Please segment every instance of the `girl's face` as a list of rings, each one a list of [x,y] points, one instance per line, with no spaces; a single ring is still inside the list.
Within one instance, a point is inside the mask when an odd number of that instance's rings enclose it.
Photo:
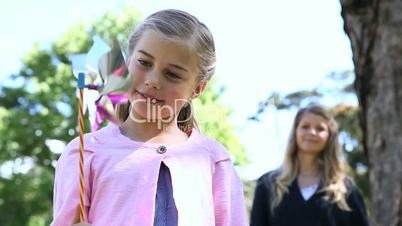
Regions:
[[[150,120],[161,119],[172,120],[188,100],[197,97],[203,90],[207,82],[197,84],[198,69],[197,64],[197,57],[195,53],[191,48],[188,42],[181,40],[173,40],[153,30],[148,30],[143,33],[141,38],[137,43],[129,59],[128,68],[129,72],[132,77],[132,81],[131,90],[129,96],[132,108],[130,115],[132,119],[145,120]]]
[[[317,155],[321,153],[325,146],[329,137],[329,128],[327,124],[327,120],[320,116],[312,113],[307,112],[302,115],[299,123],[296,129],[296,140],[298,151],[304,153]]]

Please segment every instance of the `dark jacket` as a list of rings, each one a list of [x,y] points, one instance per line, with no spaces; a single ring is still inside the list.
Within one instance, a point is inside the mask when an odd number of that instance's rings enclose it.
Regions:
[[[323,199],[324,194],[319,192],[320,186],[316,193],[307,200],[304,200],[296,179],[289,187],[289,192],[285,194],[279,205],[271,213],[270,202],[274,189],[275,173],[269,172],[258,179],[251,214],[251,226],[368,226],[366,208],[361,194],[355,185],[350,181],[345,182],[348,190],[347,195],[347,203],[352,211],[345,211],[340,209],[336,203],[332,203]]]

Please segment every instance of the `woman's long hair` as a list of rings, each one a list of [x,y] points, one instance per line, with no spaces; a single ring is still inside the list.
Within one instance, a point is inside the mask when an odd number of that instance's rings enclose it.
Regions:
[[[299,172],[299,161],[297,155],[296,130],[303,116],[307,113],[311,113],[320,116],[326,120],[329,130],[329,136],[326,144],[319,157],[319,165],[321,174],[321,185],[322,187],[320,191],[324,194],[324,199],[336,204],[340,209],[349,211],[350,209],[346,201],[347,187],[346,183],[347,175],[347,166],[342,157],[342,152],[338,137],[338,127],[336,122],[332,116],[322,107],[316,105],[312,105],[299,110],[295,117],[286,151],[284,162],[281,167],[274,172],[268,182],[271,186],[273,185],[271,196],[271,211],[280,204],[284,194],[288,192],[288,188],[298,176]]]

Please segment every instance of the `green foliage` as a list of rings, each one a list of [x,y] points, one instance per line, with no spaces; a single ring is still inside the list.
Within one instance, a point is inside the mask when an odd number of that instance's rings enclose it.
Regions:
[[[218,103],[219,96],[225,90],[222,88],[217,92],[212,89],[215,87],[215,83],[212,79],[207,86],[204,92],[200,97],[195,100],[193,104],[196,111],[196,118],[201,130],[205,135],[216,138],[218,140],[223,143],[223,144],[229,151],[234,160],[234,165],[239,165],[246,164],[248,161],[245,152],[244,146],[240,143],[235,131],[236,128],[228,121],[229,116],[230,118],[231,110],[227,107]]]
[[[346,155],[348,163],[350,167],[350,172],[355,180],[355,181],[362,192],[364,196],[367,206],[371,207],[370,190],[368,172],[368,161],[367,154],[364,150],[362,143],[362,131],[360,127],[358,116],[359,111],[357,107],[340,104],[333,108],[332,109],[333,113],[341,131],[341,136],[344,140],[342,144],[344,152]]]
[[[52,194],[53,172],[47,168],[36,166],[27,173],[16,173],[12,175],[12,179],[0,177],[0,186],[2,195],[0,199],[0,214],[2,221],[1,225],[7,226],[26,225],[49,225]],[[43,222],[40,224],[36,224],[39,222]]]
[[[69,54],[89,51],[91,44],[91,37],[96,34],[104,38],[111,43],[115,37],[122,43],[126,43],[128,35],[141,18],[140,14],[135,10],[128,8],[120,12],[109,12],[99,19],[90,23],[80,23],[72,27],[66,32],[48,49],[40,49],[37,44],[23,59],[23,66],[17,75],[10,76],[9,80],[0,89],[0,166],[9,169],[8,175],[3,169],[0,176],[0,224],[6,226],[16,225],[20,226],[49,225],[51,220],[52,198],[54,166],[59,154],[51,151],[46,141],[55,139],[66,143],[77,136],[77,115],[76,80],[72,74],[69,59]],[[199,100],[199,106],[222,110],[223,114],[218,121],[201,123],[202,130],[207,134],[219,140],[231,151],[237,164],[245,163],[244,149],[239,143],[228,120],[230,111],[217,103],[220,93],[215,92],[211,85]],[[29,171],[21,172],[23,167],[28,167]],[[89,123],[86,122],[86,131],[89,131]]]
[[[251,180],[247,181],[243,181],[244,196],[245,196],[246,207],[250,217],[251,214],[252,206],[254,198],[254,194],[257,183],[258,182],[254,180]]]

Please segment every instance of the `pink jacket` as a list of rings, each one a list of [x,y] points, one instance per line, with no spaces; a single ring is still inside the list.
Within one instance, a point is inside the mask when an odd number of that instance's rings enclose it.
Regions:
[[[87,216],[88,222],[95,226],[153,226],[155,196],[159,170],[162,160],[169,168],[172,179],[173,194],[178,213],[178,226],[244,226],[249,224],[245,206],[242,184],[233,166],[227,151],[221,144],[214,140],[206,137],[194,129],[188,140],[182,144],[171,146],[166,145],[167,150],[164,154],[157,151],[160,144],[137,142],[122,135],[118,127],[114,125],[110,125],[98,131],[91,140],[91,134],[86,134],[84,139],[85,155],[85,205],[90,208]],[[61,155],[57,165],[54,188],[53,226],[61,226],[70,225],[79,201],[79,139],[77,138],[68,144],[67,148]]]

